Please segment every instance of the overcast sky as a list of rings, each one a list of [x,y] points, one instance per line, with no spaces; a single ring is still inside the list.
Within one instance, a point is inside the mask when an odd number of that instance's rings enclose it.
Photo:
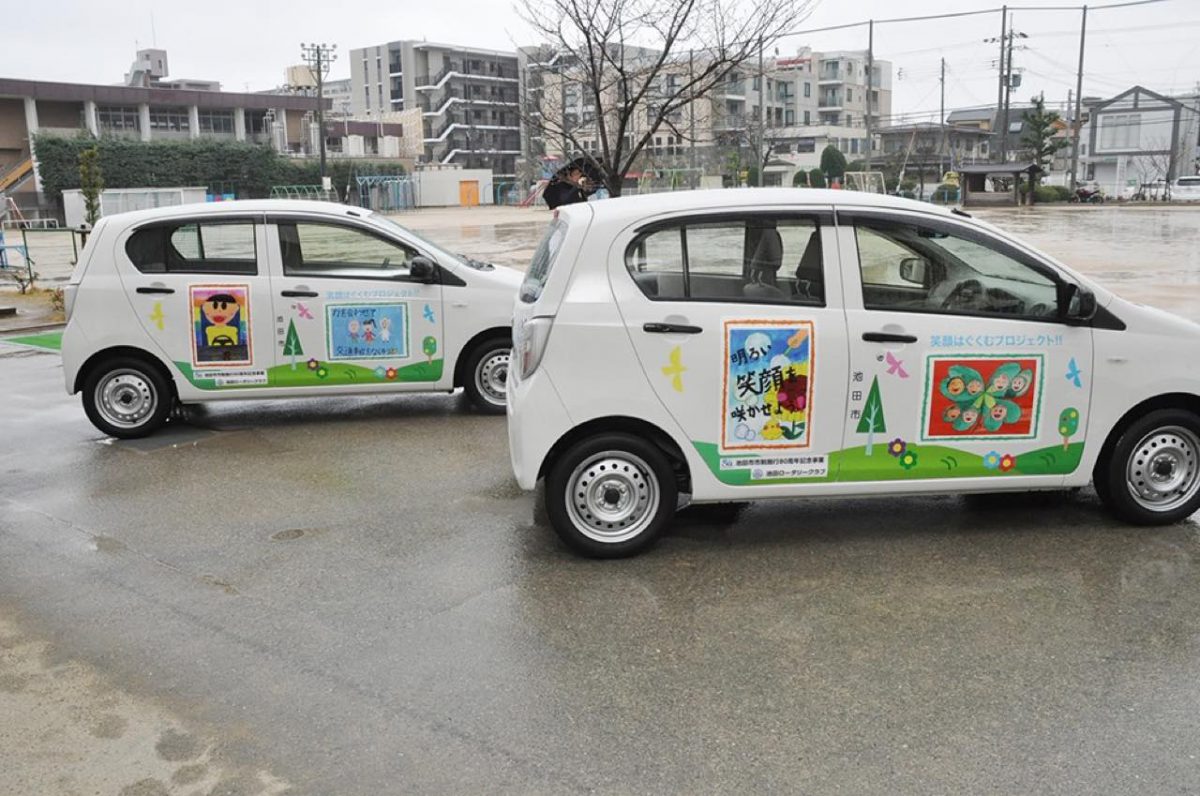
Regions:
[[[284,66],[299,61],[299,42],[317,40],[337,44],[342,55],[334,66],[333,78],[350,75],[345,50],[408,37],[504,50],[531,40],[506,0],[445,0],[331,4],[326,0],[204,0],[137,0],[85,2],[78,0],[24,0],[6,4],[4,45],[0,49],[0,77],[95,83],[120,82],[138,47],[157,46],[168,50],[172,77],[218,79],[226,90],[263,90],[283,82]],[[1200,78],[1200,1],[1169,0],[1158,5],[1091,11],[1084,94],[1110,96],[1136,83],[1165,92],[1194,91]],[[947,62],[947,108],[964,107],[996,102],[998,46],[982,42],[999,34],[999,13],[964,18],[876,26],[876,56],[894,61],[895,112],[909,112],[912,119],[935,117],[939,104],[938,68],[942,56]],[[1044,90],[1049,103],[1065,103],[1077,63],[1079,12],[1015,11],[1016,28],[1030,35],[1013,61],[1024,73],[1018,100]],[[998,0],[819,0],[803,28],[833,26],[871,18],[881,19],[998,7]],[[778,45],[783,55],[805,44],[819,50],[866,48],[867,32],[865,28],[788,37]],[[1015,0],[1022,6],[1061,6],[1078,0]]]

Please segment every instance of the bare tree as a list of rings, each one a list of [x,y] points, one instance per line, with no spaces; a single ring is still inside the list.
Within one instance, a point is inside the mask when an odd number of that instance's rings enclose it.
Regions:
[[[532,66],[538,75],[527,83],[523,115],[530,132],[561,144],[564,154],[578,153],[593,162],[610,194],[620,195],[626,175],[657,133],[664,130],[680,142],[689,135],[696,109],[687,107],[732,79],[739,68],[753,60],[806,17],[815,0],[517,0],[517,11],[543,40],[542,60]]]

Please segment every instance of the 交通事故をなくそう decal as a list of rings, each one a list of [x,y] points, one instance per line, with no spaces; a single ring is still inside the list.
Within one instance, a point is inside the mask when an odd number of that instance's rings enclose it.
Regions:
[[[326,326],[328,346],[328,357],[329,361],[350,360],[407,358],[408,325],[407,303],[384,303],[340,304],[326,304]]]
[[[247,284],[234,285],[189,285],[189,303],[192,315],[192,364],[197,367],[220,365],[252,365],[252,355],[250,316],[250,292]]]
[[[1029,439],[1036,438],[1041,401],[1043,356],[1036,354],[1021,356],[930,356],[927,361],[924,403],[923,436],[924,440],[988,438]]]
[[[726,321],[724,325],[725,338],[723,376],[722,432],[721,445],[722,449],[770,449],[807,447],[810,439],[813,386],[812,375],[814,328],[811,321]]]

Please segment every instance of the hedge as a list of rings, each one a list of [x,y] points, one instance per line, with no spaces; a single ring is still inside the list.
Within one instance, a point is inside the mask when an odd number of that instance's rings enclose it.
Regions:
[[[208,139],[145,142],[115,137],[95,139],[85,135],[73,139],[44,133],[34,137],[34,149],[45,194],[53,201],[59,200],[62,190],[80,188],[79,156],[82,151],[94,147],[98,150],[100,170],[107,188],[144,188],[198,186],[216,186],[227,192],[231,188],[238,198],[259,198],[268,196],[273,185],[320,184],[319,163],[316,158],[294,159],[283,156],[266,144]],[[405,174],[404,166],[395,162],[349,161],[339,159],[328,161],[327,171],[342,200],[355,174]]]

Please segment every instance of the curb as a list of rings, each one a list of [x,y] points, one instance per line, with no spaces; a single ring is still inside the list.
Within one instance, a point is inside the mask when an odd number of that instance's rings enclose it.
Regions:
[[[58,322],[56,323],[36,325],[7,329],[0,329],[0,339],[10,336],[19,335],[36,332],[52,331],[58,329],[65,329],[65,323]]]

